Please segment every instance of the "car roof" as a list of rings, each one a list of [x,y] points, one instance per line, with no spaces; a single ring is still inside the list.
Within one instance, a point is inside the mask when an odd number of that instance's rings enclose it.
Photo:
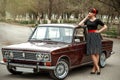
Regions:
[[[53,26],[58,27],[67,27],[72,28],[76,28],[76,25],[72,24],[40,24],[37,26],[49,26],[47,27],[51,26],[55,27]]]

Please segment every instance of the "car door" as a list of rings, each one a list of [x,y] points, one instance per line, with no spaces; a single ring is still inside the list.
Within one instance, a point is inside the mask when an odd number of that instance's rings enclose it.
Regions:
[[[79,62],[79,64],[84,63],[90,62],[91,61],[91,57],[88,55],[86,55],[86,41],[84,40],[86,40],[84,32],[84,29],[82,28],[76,28],[75,33],[74,31],[74,36],[73,41],[75,48],[76,46],[77,54],[78,52],[80,57],[81,55]]]

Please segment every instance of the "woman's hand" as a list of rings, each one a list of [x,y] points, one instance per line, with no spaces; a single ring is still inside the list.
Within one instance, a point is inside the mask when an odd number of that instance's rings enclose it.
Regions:
[[[88,13],[85,18],[88,19],[89,19],[90,15]]]
[[[106,28],[107,30],[107,26],[105,24],[101,29],[97,30],[96,29],[96,33],[100,33],[104,31]]]
[[[80,27],[80,25],[76,25],[78,26],[74,26],[76,27]]]
[[[89,14],[77,25],[82,26],[84,26],[84,22],[89,18]]]
[[[98,31],[97,29],[95,33],[100,33],[99,29]]]

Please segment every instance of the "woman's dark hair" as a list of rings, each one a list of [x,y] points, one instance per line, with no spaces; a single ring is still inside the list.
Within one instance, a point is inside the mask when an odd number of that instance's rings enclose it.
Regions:
[[[94,8],[92,8],[88,11],[92,13],[98,14],[98,10]]]

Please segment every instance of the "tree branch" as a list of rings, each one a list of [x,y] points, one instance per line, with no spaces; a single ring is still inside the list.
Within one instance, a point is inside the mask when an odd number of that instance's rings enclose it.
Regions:
[[[117,6],[120,6],[115,4],[117,3],[113,0],[110,1],[112,1],[112,5],[111,3],[108,3],[102,0],[97,0],[100,2],[106,5],[115,9],[115,11],[117,11],[120,15],[120,9],[119,11],[120,7]],[[118,4],[119,4],[119,3],[118,2]]]

